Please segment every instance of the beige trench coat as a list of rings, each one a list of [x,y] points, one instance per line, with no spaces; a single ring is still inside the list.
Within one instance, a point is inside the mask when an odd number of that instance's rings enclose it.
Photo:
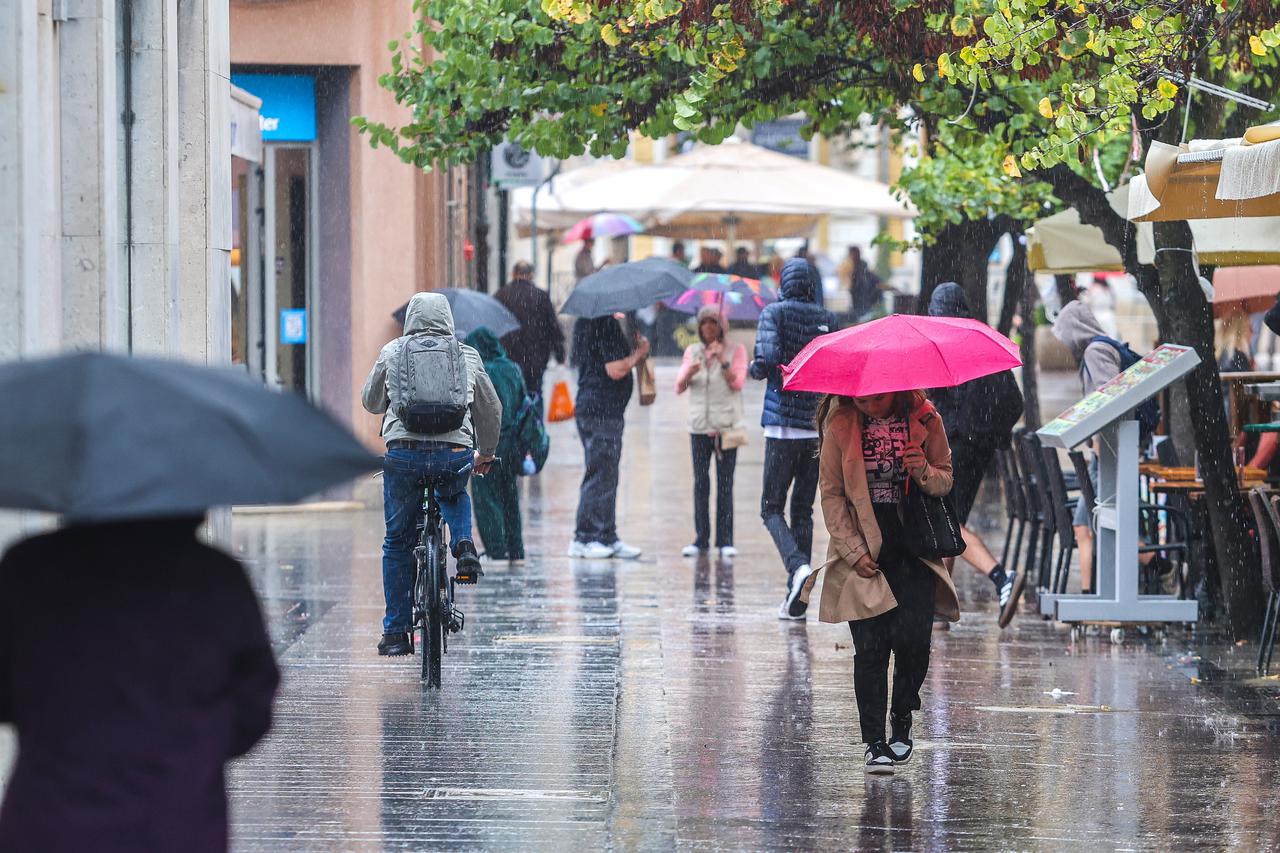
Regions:
[[[830,538],[825,565],[808,580],[801,598],[807,602],[818,576],[823,576],[819,615],[822,622],[842,622],[873,617],[891,610],[898,605],[882,572],[864,579],[852,567],[865,553],[877,560],[883,542],[871,502],[862,452],[862,414],[852,403],[845,403],[832,409],[826,420],[820,458],[820,493],[822,510]],[[932,495],[948,495],[953,485],[950,449],[940,415],[927,402],[911,413],[909,428],[911,440],[922,447],[928,463],[919,476],[911,475],[925,492]],[[935,608],[938,615],[952,622],[959,620],[959,602],[951,577],[940,561],[922,561],[937,575]]]

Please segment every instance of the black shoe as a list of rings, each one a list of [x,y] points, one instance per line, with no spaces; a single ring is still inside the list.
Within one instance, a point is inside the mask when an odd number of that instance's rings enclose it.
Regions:
[[[412,655],[414,650],[411,634],[404,632],[395,632],[391,633],[384,633],[377,647],[379,656],[399,656]]]
[[[892,774],[894,770],[894,758],[887,744],[882,740],[867,744],[866,750],[864,754],[864,763],[865,771],[870,774]]]
[[[453,548],[453,554],[457,560],[455,576],[455,582],[462,584],[475,584],[483,574],[479,558],[473,542],[469,540],[462,540]]]
[[[805,618],[807,610],[807,602],[800,599],[805,583],[814,572],[810,564],[804,564],[789,575],[787,595],[779,614],[780,618],[798,620]]]
[[[891,735],[887,746],[896,764],[904,764],[908,762],[913,752],[913,742],[910,736],[911,726],[911,716],[909,712],[901,717],[896,714],[890,713]]]
[[[1006,582],[1001,586],[999,599],[1000,605],[999,625],[1002,629],[1008,626],[1016,614],[1025,583],[1025,574],[1016,570],[1006,570]]]

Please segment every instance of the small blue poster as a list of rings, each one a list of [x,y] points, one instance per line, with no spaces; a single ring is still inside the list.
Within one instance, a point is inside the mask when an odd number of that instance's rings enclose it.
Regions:
[[[285,309],[280,311],[280,344],[289,344],[300,345],[307,343],[307,309]]]

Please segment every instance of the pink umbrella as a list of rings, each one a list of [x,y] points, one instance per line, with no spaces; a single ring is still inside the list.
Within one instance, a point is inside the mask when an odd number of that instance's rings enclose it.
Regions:
[[[590,216],[576,223],[564,236],[562,242],[567,244],[594,237],[614,237],[642,233],[645,229],[644,225],[634,218],[625,214],[611,213],[606,212]]]
[[[896,314],[814,339],[783,370],[785,390],[820,392],[856,397],[907,390],[949,387],[1022,365],[1015,344],[978,320]]]

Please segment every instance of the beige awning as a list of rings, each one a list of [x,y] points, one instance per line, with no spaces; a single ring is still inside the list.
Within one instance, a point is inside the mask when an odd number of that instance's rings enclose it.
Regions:
[[[236,86],[231,85],[230,112],[231,117],[230,144],[232,156],[258,163],[263,161],[263,143],[259,118],[261,103],[261,99]]]
[[[807,233],[822,215],[861,215],[909,218],[916,212],[894,196],[889,186],[836,169],[733,140],[717,146],[705,146],[657,165],[634,165],[558,190],[543,189],[538,195],[538,230],[567,228],[586,216],[606,211],[628,214],[646,224],[648,234],[693,239],[757,238],[798,236]],[[527,233],[530,224],[533,193],[514,197],[517,225]]]
[[[1146,155],[1145,174],[1133,180],[1128,215],[1133,221],[1161,221],[1239,217],[1280,216],[1280,124],[1253,127],[1241,139],[1195,140],[1180,146],[1154,142]]]
[[[1038,221],[1028,233],[1028,266],[1034,273],[1067,274],[1083,272],[1124,271],[1119,250],[1105,241],[1102,231],[1094,226],[1082,224],[1075,209],[1070,209]],[[1200,264],[1219,266],[1252,266],[1280,264],[1280,217],[1190,219],[1194,247]],[[1136,226],[1138,259],[1140,263],[1152,263],[1154,259],[1154,243],[1153,228],[1150,222],[1138,222]],[[1107,195],[1113,209],[1122,216],[1128,210],[1130,185],[1126,184]]]

